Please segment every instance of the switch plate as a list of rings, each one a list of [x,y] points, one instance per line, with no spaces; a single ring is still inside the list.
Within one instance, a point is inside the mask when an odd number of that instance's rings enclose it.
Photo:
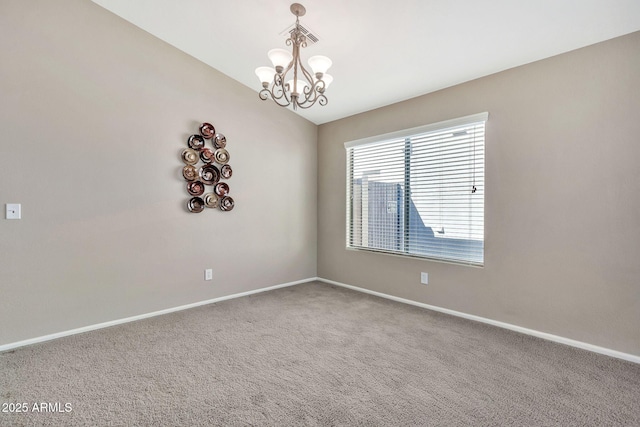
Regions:
[[[213,272],[212,274],[212,269],[206,269],[205,272],[205,280],[209,281],[212,280]]]
[[[428,273],[424,272],[421,272],[421,283],[424,284],[428,284]]]
[[[6,204],[6,219],[21,219],[21,204]]]

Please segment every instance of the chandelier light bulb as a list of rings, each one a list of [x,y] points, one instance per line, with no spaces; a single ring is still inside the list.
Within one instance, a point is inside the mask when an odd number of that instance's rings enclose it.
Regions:
[[[268,56],[276,70],[282,70],[286,69],[291,62],[293,58],[292,54],[284,49],[277,48],[269,51]]]
[[[322,74],[326,73],[329,68],[331,67],[332,63],[331,59],[325,56],[317,55],[309,58],[308,62],[314,73],[315,74],[321,73]]]
[[[267,83],[267,84],[273,81],[276,72],[274,68],[264,66],[262,67],[258,67],[255,71],[255,73],[258,77],[261,83]]]

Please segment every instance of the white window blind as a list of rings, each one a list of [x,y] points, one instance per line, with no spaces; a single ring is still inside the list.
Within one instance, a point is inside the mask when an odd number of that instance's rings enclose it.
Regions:
[[[382,136],[346,143],[347,155],[347,247],[405,255],[476,265],[484,265],[484,131],[488,113],[474,115]]]

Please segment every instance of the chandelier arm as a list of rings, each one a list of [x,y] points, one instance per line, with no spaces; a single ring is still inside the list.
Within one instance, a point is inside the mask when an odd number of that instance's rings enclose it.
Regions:
[[[280,76],[276,74],[274,77],[274,81],[272,83],[270,87],[270,91],[272,96],[274,100],[279,99],[280,99],[285,95],[286,91],[284,87],[283,86]]]
[[[298,104],[298,107],[305,109],[309,108],[317,103],[321,106],[323,106],[327,105],[328,101],[325,95],[321,94],[320,94],[316,96],[312,102],[307,102],[300,104]]]
[[[281,75],[284,81],[284,78],[289,71],[291,71],[291,70],[294,65],[294,60],[292,60],[287,67],[281,74]]]
[[[271,93],[273,101],[280,106],[281,106],[285,107],[290,105],[292,103],[286,95],[286,93],[283,95],[277,96],[273,96],[273,93]]]
[[[278,98],[280,99],[273,99],[275,103],[282,107],[286,107],[292,104],[291,103],[291,102],[286,99],[283,101],[282,102],[282,98]]]
[[[280,96],[278,97],[274,96],[273,92],[268,89],[265,88],[260,91],[259,94],[260,99],[264,101],[270,98],[277,104],[280,106],[285,107],[289,106],[291,103],[286,97]]]
[[[265,100],[269,98],[269,97],[280,106],[286,107],[290,105],[291,102],[287,94],[286,88],[283,87],[283,80],[279,74],[274,75],[274,79],[269,88],[265,88],[260,91],[259,95],[260,99]]]
[[[319,80],[315,82],[315,88],[318,93],[323,94],[326,88],[326,84],[324,80]]]
[[[310,87],[314,86],[314,81],[312,76],[302,64],[301,60],[299,58],[299,64],[302,72],[305,78],[308,82]]]
[[[302,64],[301,61],[299,62],[302,73],[309,84],[303,90],[304,94],[305,102],[316,99],[317,95],[315,90],[316,84],[313,79],[311,75]]]
[[[307,92],[305,87],[305,95],[304,93],[303,101],[298,105],[305,105],[303,106],[310,105],[308,106],[315,104],[316,101],[318,97],[316,93],[311,92]]]
[[[283,78],[283,81],[287,73],[291,70],[295,63],[295,56],[291,55],[294,57],[292,59],[284,70],[280,73]],[[293,41],[291,40],[293,39],[289,38],[286,41],[286,45],[288,46],[292,46]]]
[[[305,91],[303,101],[298,104],[303,108],[308,108],[313,105],[315,104],[318,99],[319,94],[313,90],[313,87],[305,87]]]
[[[288,86],[285,82],[284,75],[280,75],[276,74],[274,77],[274,81],[271,87],[271,92],[273,99],[278,105],[283,106],[287,106],[291,104],[291,100],[288,94]]]

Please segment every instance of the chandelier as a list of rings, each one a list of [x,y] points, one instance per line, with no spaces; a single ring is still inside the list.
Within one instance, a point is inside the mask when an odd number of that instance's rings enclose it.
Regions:
[[[307,38],[299,23],[299,17],[305,15],[306,9],[300,3],[295,3],[290,6],[291,11],[296,17],[295,27],[290,31],[290,36],[286,41],[286,45],[292,47],[292,52],[282,49],[273,49],[268,52],[268,56],[272,63],[274,68],[268,67],[259,67],[254,71],[262,84],[263,89],[259,93],[259,98],[266,101],[269,97],[279,105],[285,108],[292,104],[295,111],[299,107],[305,109],[310,107],[317,103],[322,106],[326,105],[328,101],[325,95],[325,91],[333,79],[326,71],[333,63],[328,57],[319,55],[311,57],[308,62],[313,74],[303,66],[300,56],[300,47],[307,47]]]

